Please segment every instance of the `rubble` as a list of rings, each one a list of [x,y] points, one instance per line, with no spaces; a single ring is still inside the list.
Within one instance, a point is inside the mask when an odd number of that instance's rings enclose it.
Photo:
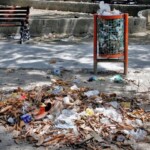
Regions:
[[[38,87],[28,91],[19,88],[13,91],[9,97],[0,101],[0,124],[4,126],[8,132],[9,131],[17,132],[14,137],[15,142],[18,143],[25,140],[32,144],[36,146],[44,146],[52,149],[55,147],[59,148],[63,147],[70,146],[74,148],[85,148],[90,150],[109,149],[114,149],[114,147],[121,149],[135,149],[131,144],[132,143],[146,140],[149,134],[149,130],[146,128],[144,128],[144,124],[150,121],[150,112],[145,112],[144,109],[139,108],[132,106],[130,99],[118,96],[114,93],[110,94],[104,93],[100,93],[100,91],[91,89],[84,87],[78,87],[73,83],[68,81],[64,81],[60,79],[53,79],[50,85],[46,87]],[[136,102],[136,99],[133,101]]]

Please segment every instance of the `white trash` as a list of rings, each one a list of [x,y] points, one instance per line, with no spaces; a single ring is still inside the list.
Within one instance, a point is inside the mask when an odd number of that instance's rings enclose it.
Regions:
[[[72,90],[79,90],[79,87],[78,89],[77,85],[74,84],[74,85],[69,88]]]
[[[101,108],[96,108],[95,111],[96,112],[100,113],[109,118],[119,123],[122,123],[122,117],[121,113],[117,112],[117,110],[112,107],[105,108],[103,107]]]
[[[129,132],[128,134],[137,141],[139,141],[144,140],[147,135],[147,132],[144,130],[140,129],[134,130],[134,129],[130,131]]]
[[[110,5],[106,3],[103,2],[105,1],[101,1],[99,4],[99,8],[100,8],[97,12],[98,15],[107,16],[109,16],[118,15],[122,13],[120,11],[115,9],[112,11],[111,10]]]
[[[88,97],[92,96],[96,96],[100,93],[99,92],[98,90],[90,90],[92,91],[88,91],[83,94],[86,95]]]

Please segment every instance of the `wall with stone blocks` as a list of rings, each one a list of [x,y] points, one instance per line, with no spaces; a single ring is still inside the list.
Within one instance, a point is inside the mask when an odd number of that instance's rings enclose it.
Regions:
[[[70,35],[78,36],[93,35],[93,18],[61,18],[57,19],[30,19],[30,28],[31,36],[42,36],[42,35],[51,33],[56,34],[62,34],[64,33]],[[134,17],[129,17],[129,34],[137,33],[138,32],[142,32],[146,31],[146,19]],[[12,29],[7,27],[8,28],[2,27],[4,28],[0,28],[0,32],[7,36],[12,34],[13,33],[18,32],[19,34],[19,29],[11,28],[14,30],[10,30]]]
[[[47,19],[41,18],[39,17],[38,19],[30,18],[30,27],[31,35],[34,36],[39,36],[44,34],[53,33],[57,33],[59,34],[64,33],[73,35],[78,36],[82,35],[89,34],[93,35],[93,18],[89,17],[90,18],[83,18],[85,17],[79,18],[63,18]],[[59,2],[59,3],[55,1],[53,2],[49,2],[22,0],[7,0],[7,4],[14,5],[28,6],[27,5],[27,4],[35,8],[45,9],[58,10],[68,11],[70,10],[76,12],[81,12],[92,13],[96,12],[99,7],[98,4],[89,4],[79,3],[81,4],[75,3]],[[145,18],[133,17],[129,17],[129,34],[146,31],[146,20]],[[112,8],[115,8],[122,11],[122,12],[131,14],[134,16],[137,16],[138,11],[148,7],[150,7],[146,5],[141,7],[137,6],[134,7],[121,5],[113,5]],[[11,29],[9,28],[0,28],[1,33],[11,34]],[[6,1],[2,1],[0,4],[6,5]],[[19,32],[19,30],[18,29],[14,30]]]
[[[61,2],[55,1],[49,1],[35,0],[37,1],[29,0],[5,0],[1,1],[0,0],[0,5],[15,5],[26,6],[28,5],[35,8],[44,9],[56,10],[67,11],[77,12],[92,13],[96,13],[99,8],[99,7],[98,3],[81,3],[73,2],[75,3],[70,2],[66,2],[60,1]],[[137,13],[141,10],[150,9],[150,5],[111,5],[112,10],[114,8],[119,10],[124,13],[129,13],[130,16],[137,16]]]

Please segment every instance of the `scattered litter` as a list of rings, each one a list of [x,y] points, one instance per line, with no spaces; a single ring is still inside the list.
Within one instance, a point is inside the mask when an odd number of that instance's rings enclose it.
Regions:
[[[9,73],[14,73],[15,71],[15,69],[9,68],[4,72]]]
[[[141,105],[141,106],[144,110],[146,112],[150,112],[150,104],[143,104],[145,105]]]
[[[25,114],[27,113],[29,108],[30,108],[30,103],[26,101],[23,103],[22,109],[22,113]]]
[[[135,122],[140,128],[141,126],[142,128],[143,124],[142,120],[138,119],[136,119]]]
[[[94,96],[95,96],[99,94],[99,91],[97,90],[90,90],[92,91],[88,91],[83,94],[87,96],[87,97]]]
[[[81,82],[81,80],[77,78],[76,77],[73,81],[73,83],[77,83],[77,84]]]
[[[47,117],[49,120],[53,120],[54,118],[54,116],[52,115],[47,115]]]
[[[88,79],[89,82],[96,81],[97,79],[97,77],[95,76],[93,76]]]
[[[53,58],[48,62],[51,64],[55,64],[57,62],[55,58]]]
[[[76,86],[78,85],[73,85],[73,86],[69,88],[72,90],[78,90],[80,89]]]
[[[135,139],[135,140],[139,141],[144,140],[144,139],[147,135],[147,132],[145,130],[141,129],[136,129],[129,131],[129,135]]]
[[[118,141],[116,142],[122,142],[126,140],[126,137],[125,136],[121,134],[122,135],[118,135],[116,140]]]
[[[65,129],[68,128],[66,129],[71,128],[75,128],[75,126],[73,120],[77,119],[77,115],[76,112],[75,112],[71,110],[64,109],[62,112],[63,113],[59,115],[55,121],[56,122],[56,126],[57,128],[61,128]]]
[[[114,101],[108,103],[116,109],[118,109],[120,105],[119,104],[118,102]]]
[[[130,109],[131,107],[131,102],[121,102],[120,105],[125,109]]]
[[[70,100],[70,96],[67,96],[63,98],[64,105],[65,104],[70,105],[71,104]]]
[[[51,92],[56,95],[60,93],[62,90],[63,92],[63,87],[59,86],[55,86],[53,91]]]
[[[125,101],[124,97],[116,96],[118,95],[114,93],[110,94],[101,93],[97,90],[90,90],[89,88],[83,87],[78,88],[75,84],[72,87],[72,83],[58,79],[55,79],[55,81],[47,87],[37,88],[29,91],[25,91],[20,88],[16,89],[12,94],[3,101],[0,102],[0,124],[10,131],[16,132],[14,139],[16,143],[26,140],[38,147],[40,146],[49,147],[53,149],[57,147],[58,148],[64,147],[67,145],[71,146],[76,149],[80,148],[93,149],[104,149],[106,148],[111,149],[111,147],[118,147],[119,144],[119,150],[126,145],[125,149],[130,149],[131,144],[133,144],[132,141],[141,141],[145,140],[148,134],[147,129],[144,124],[150,121],[150,112],[145,112],[144,109],[139,108],[127,110],[131,107],[131,102]],[[133,101],[136,102],[136,99]]]
[[[122,75],[116,75],[111,78],[110,79],[112,82],[117,83],[123,83],[124,80],[123,79],[121,76]]]
[[[99,81],[105,81],[107,80],[103,77],[98,78]]]
[[[16,35],[14,36],[10,36],[11,38],[15,40],[18,40],[22,37],[20,35]]]
[[[26,123],[27,123],[31,122],[32,118],[29,114],[24,114],[26,115],[21,116],[21,119]]]
[[[95,114],[94,113],[93,109],[89,108],[86,109],[86,114],[87,116],[91,116]]]
[[[108,107],[110,108],[96,108],[95,111],[100,113],[112,120],[113,120],[120,123],[122,122],[122,116],[120,112],[116,112],[118,111],[112,107]]]
[[[56,68],[52,70],[54,71],[52,73],[57,76],[60,76],[61,74],[61,69],[60,68]]]
[[[7,121],[10,125],[14,125],[16,122],[14,118],[10,117],[9,117]]]

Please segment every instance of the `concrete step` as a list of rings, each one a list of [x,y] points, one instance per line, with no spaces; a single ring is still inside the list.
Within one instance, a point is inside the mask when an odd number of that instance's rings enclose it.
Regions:
[[[0,4],[6,5],[7,4],[12,5],[16,5],[25,6],[29,5],[33,8],[31,8],[30,19],[30,28],[31,36],[39,36],[47,34],[64,34],[77,36],[88,35],[93,35],[93,13],[96,13],[99,8],[99,7],[98,3],[67,1],[48,1],[42,0],[44,1],[24,0],[23,1],[17,0],[6,0],[8,1],[4,1],[0,2]],[[130,17],[129,18],[129,33],[144,32],[146,29],[146,20],[142,18]],[[150,8],[150,6],[149,5],[137,6],[139,5],[134,6],[126,5],[111,5],[112,9],[113,7],[123,12],[127,12],[132,15],[136,15],[134,14],[139,10],[143,9]],[[19,29],[11,28],[0,28],[0,33],[2,33],[6,35],[10,35],[15,33],[19,33]],[[39,11],[36,10],[39,9]]]
[[[59,11],[35,9],[32,8],[31,11],[29,19],[30,25],[30,30],[31,36],[39,36],[55,34],[64,34],[70,36],[93,36],[93,15],[89,13],[70,12],[64,11]],[[131,34],[139,32],[145,32],[146,28],[146,20],[142,18],[129,17],[129,34]],[[0,30],[1,35],[9,37],[8,36],[16,34],[19,34],[19,28],[1,27]]]

